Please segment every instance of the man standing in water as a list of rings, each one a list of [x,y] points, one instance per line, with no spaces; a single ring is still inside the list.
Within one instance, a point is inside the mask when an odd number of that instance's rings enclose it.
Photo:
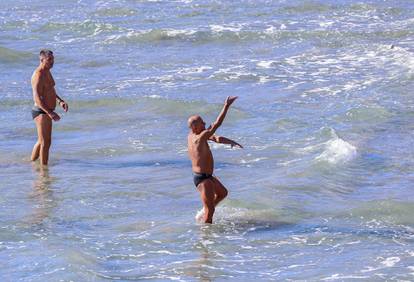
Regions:
[[[228,192],[227,190],[213,174],[214,166],[214,160],[207,141],[212,141],[217,143],[228,144],[242,148],[241,145],[234,141],[224,137],[215,135],[215,131],[220,127],[231,105],[237,98],[236,95],[232,97],[227,97],[222,110],[214,123],[206,129],[205,127],[205,123],[201,117],[197,115],[191,116],[188,120],[188,125],[191,131],[188,136],[188,151],[192,164],[192,168],[194,176],[194,183],[201,195],[201,199],[203,203],[204,217],[204,223],[212,223],[212,220],[216,205],[227,196]]]
[[[51,144],[52,128],[52,121],[60,121],[60,116],[54,112],[56,105],[56,100],[66,113],[68,110],[68,104],[57,95],[54,87],[55,83],[50,70],[53,66],[54,62],[53,52],[49,50],[40,50],[40,63],[32,75],[31,83],[33,91],[34,106],[32,110],[32,116],[36,124],[38,139],[33,148],[31,159],[33,161],[37,160],[40,155],[40,161],[43,166],[48,164],[49,149]]]

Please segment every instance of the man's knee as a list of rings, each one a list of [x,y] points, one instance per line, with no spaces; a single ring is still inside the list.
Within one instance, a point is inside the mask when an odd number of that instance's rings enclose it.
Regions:
[[[227,190],[222,190],[224,191],[220,191],[220,193],[217,193],[216,196],[216,201],[218,201],[218,202],[222,200],[227,197],[228,193]]]
[[[225,188],[223,188],[222,195],[223,198],[227,197],[228,194],[228,190]]]
[[[228,190],[217,180],[215,181],[216,187],[215,191],[217,195],[217,197],[219,197],[220,199],[224,199],[228,194]]]

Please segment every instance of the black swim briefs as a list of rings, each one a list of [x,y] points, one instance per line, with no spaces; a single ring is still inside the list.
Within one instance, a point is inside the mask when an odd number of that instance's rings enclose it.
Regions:
[[[202,173],[193,173],[193,180],[196,187],[203,181],[205,180],[214,177],[210,174]]]
[[[35,105],[32,109],[32,118],[34,119],[41,114],[48,114],[45,112],[40,108],[36,106]]]

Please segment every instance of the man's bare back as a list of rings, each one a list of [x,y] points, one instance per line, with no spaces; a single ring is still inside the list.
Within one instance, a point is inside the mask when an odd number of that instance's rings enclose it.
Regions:
[[[227,196],[228,192],[226,188],[221,183],[213,174],[214,168],[214,160],[209,146],[207,141],[212,141],[217,143],[228,144],[242,148],[242,146],[236,142],[225,137],[215,135],[214,133],[223,122],[228,110],[231,105],[238,97],[228,97],[226,100],[222,110],[214,123],[209,128],[205,129],[205,123],[200,116],[196,115],[190,117],[188,121],[188,125],[190,129],[188,136],[188,151],[192,164],[192,168],[194,175],[194,184],[200,192],[204,210],[204,223],[212,223],[212,219],[216,205]]]

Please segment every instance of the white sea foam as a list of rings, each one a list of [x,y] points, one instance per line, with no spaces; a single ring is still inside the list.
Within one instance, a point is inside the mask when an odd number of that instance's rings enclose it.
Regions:
[[[218,78],[222,79],[226,81],[233,80],[249,80],[258,81],[260,82],[262,77],[255,73],[249,72],[244,70],[245,66],[241,65],[236,65],[238,66],[232,66],[234,67],[220,69],[214,72],[215,73],[208,78]]]
[[[272,78],[268,76],[259,76],[259,84],[263,84],[268,82],[273,80],[272,79]]]
[[[217,219],[229,219],[233,220],[242,218],[243,219],[248,220],[246,219],[250,219],[255,216],[255,212],[245,208],[239,208],[225,207],[221,206],[216,208],[214,217]],[[203,220],[205,212],[204,208],[203,208],[196,212],[195,218],[196,222],[201,223],[203,222]]]
[[[196,33],[198,31],[194,30],[180,30],[172,29],[169,29],[165,30],[166,34],[171,37],[174,37],[182,35],[192,35]]]
[[[257,64],[258,67],[265,68],[267,69],[272,67],[275,63],[275,61],[259,61]]]
[[[178,73],[183,74],[195,74],[204,72],[213,68],[209,66],[201,66],[199,67],[194,67],[184,68],[178,71]]]
[[[269,27],[265,30],[266,35],[267,34],[271,34],[276,33],[274,32],[278,30],[276,27],[272,26],[271,26]]]
[[[203,207],[202,209],[201,209],[196,213],[195,218],[196,222],[198,223],[202,223],[204,216],[205,212]]]
[[[262,160],[265,160],[269,158],[266,157],[261,157],[257,158],[249,160],[241,159],[240,163],[243,164],[253,163],[258,162]]]
[[[401,260],[400,259],[399,257],[389,257],[387,258],[383,261],[381,262],[384,266],[388,267],[392,267]]]
[[[331,26],[336,22],[330,21],[326,21],[328,22],[320,22],[319,25],[321,27],[327,27]]]
[[[361,273],[363,273],[375,271],[384,268],[382,267],[373,267],[369,266],[361,270]]]
[[[159,99],[163,98],[159,95],[152,94],[154,95],[147,95],[143,97],[145,97],[155,99]]]
[[[242,27],[240,26],[233,26],[225,25],[227,26],[219,25],[210,25],[211,30],[214,32],[218,32],[229,31],[236,32],[240,31]]]
[[[321,281],[328,281],[337,280],[354,279],[363,279],[368,278],[368,276],[364,276],[350,275],[342,275],[337,273],[330,276],[331,277],[322,278]]]
[[[343,163],[347,162],[351,160],[356,157],[357,153],[356,147],[338,137],[334,137],[334,138],[325,143],[325,150],[315,159],[319,161],[324,161],[332,164]]]
[[[279,27],[271,26],[265,29],[264,33],[266,34],[273,35],[271,34],[276,34],[278,31],[287,29],[287,26],[285,24],[281,24]]]

